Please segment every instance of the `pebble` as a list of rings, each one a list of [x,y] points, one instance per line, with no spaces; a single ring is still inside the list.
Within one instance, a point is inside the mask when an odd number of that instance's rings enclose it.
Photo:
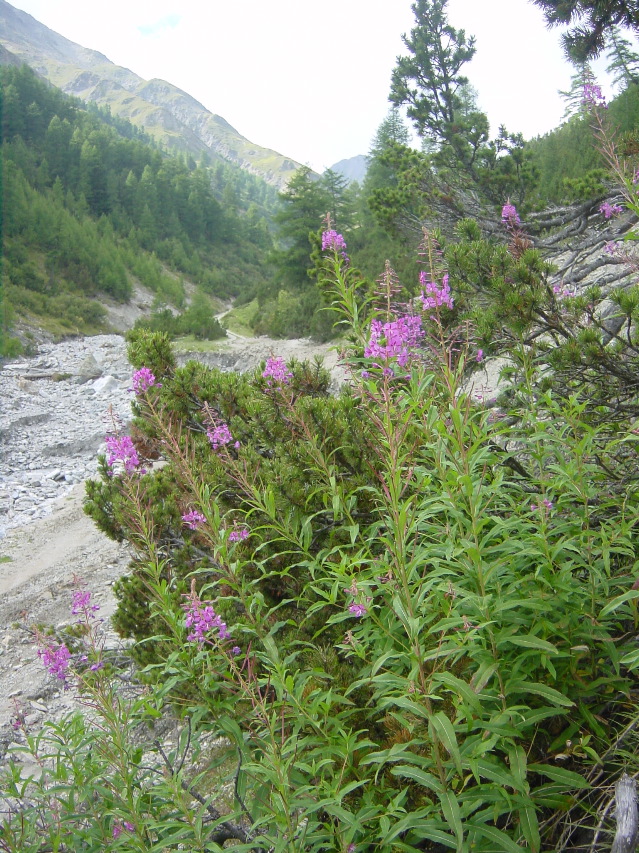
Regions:
[[[49,514],[57,502],[76,484],[96,475],[99,451],[104,450],[104,437],[110,422],[110,410],[120,418],[125,429],[131,418],[131,367],[126,360],[126,343],[120,335],[104,335],[41,345],[38,356],[4,364],[0,372],[0,398],[4,402],[0,411],[0,442],[3,446],[0,461],[0,539],[9,529],[24,525]],[[89,379],[87,365],[92,366]]]

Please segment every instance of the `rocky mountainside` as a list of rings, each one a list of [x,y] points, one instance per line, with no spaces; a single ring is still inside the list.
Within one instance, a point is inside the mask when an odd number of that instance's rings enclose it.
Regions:
[[[147,81],[125,68],[116,65],[101,53],[80,46],[51,30],[27,14],[0,0],[0,64],[26,63],[45,79],[68,94],[109,108],[113,114],[127,119],[140,127],[169,150],[189,153],[197,157],[205,152],[214,160],[219,159],[235,164],[277,186],[284,186],[300,164],[276,152],[250,142],[220,116],[213,114],[191,96],[166,81],[157,79]]]
[[[361,184],[365,178],[368,167],[368,157],[364,155],[355,155],[357,156],[341,160],[330,167],[330,170],[341,175],[350,183],[356,181]]]

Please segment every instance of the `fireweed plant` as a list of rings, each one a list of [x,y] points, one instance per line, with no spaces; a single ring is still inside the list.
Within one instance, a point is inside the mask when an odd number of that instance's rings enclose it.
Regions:
[[[22,780],[14,764],[5,783],[7,810],[0,834],[0,850],[220,850],[229,842],[236,851],[532,851],[569,849],[610,833],[604,808],[593,795],[597,781],[619,771],[620,733],[634,707],[639,566],[636,555],[637,493],[632,481],[607,490],[606,460],[623,447],[634,453],[638,438],[630,423],[611,437],[588,419],[584,390],[562,400],[541,389],[529,347],[516,350],[516,413],[479,404],[467,390],[469,376],[485,359],[471,326],[455,322],[456,295],[443,258],[426,239],[420,294],[407,306],[392,306],[393,271],[386,267],[387,294],[359,303],[343,240],[332,232],[325,242],[324,279],[352,340],[342,360],[349,377],[340,395],[329,397],[320,368],[271,362],[251,377],[226,377],[194,364],[178,370],[160,339],[136,337],[134,366],[141,371],[146,348],[153,357],[153,383],[139,382],[134,405],[138,461],[163,460],[144,475],[125,447],[118,467],[104,460],[102,482],[89,486],[89,510],[104,529],[134,546],[132,574],[120,584],[120,629],[136,637],[144,687],[129,698],[105,668],[77,676],[80,693],[89,697],[97,724],[76,715],[25,742],[42,767],[41,779]],[[133,746],[135,723],[152,723],[170,701],[184,729],[173,751]],[[202,735],[220,744],[213,753],[200,749]]]

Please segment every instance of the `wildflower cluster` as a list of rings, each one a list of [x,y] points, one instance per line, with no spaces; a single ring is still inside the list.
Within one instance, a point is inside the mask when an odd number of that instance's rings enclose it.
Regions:
[[[196,510],[191,511],[182,515],[182,520],[186,526],[193,530],[196,530],[206,522],[205,516],[200,512]]]
[[[217,629],[219,640],[224,640],[230,637],[226,624],[214,610],[212,602],[208,601],[202,602],[193,589],[187,597],[188,601],[182,605],[186,613],[185,622],[186,627],[192,629],[186,638],[190,642],[205,643],[207,633]]]
[[[126,474],[133,474],[140,465],[140,461],[136,449],[130,436],[106,435],[105,440],[107,451],[107,465],[111,471],[117,462],[123,464]]]
[[[552,289],[553,293],[557,299],[561,300],[567,298],[576,296],[576,290],[574,286],[566,285],[562,282],[553,284]]]
[[[71,658],[71,653],[64,643],[57,645],[53,641],[49,641],[37,649],[37,653],[49,673],[62,681],[67,687],[68,669]]]
[[[149,368],[143,367],[133,373],[132,380],[132,386],[130,390],[139,396],[145,393],[150,387],[161,387],[161,383],[158,383],[154,374]]]
[[[609,219],[613,217],[618,215],[623,212],[623,206],[616,204],[611,204],[608,202],[603,202],[599,208],[599,212],[603,214],[606,219]]]
[[[245,527],[240,527],[242,528],[237,528],[229,532],[228,537],[228,542],[236,542],[243,541],[247,539],[249,535],[249,530]]]
[[[395,358],[399,366],[403,368],[414,354],[414,350],[418,347],[420,339],[425,335],[421,327],[421,317],[408,315],[385,323],[375,319],[371,323],[370,338],[364,352],[365,357],[378,358],[387,362]]]
[[[322,233],[322,251],[333,251],[341,256],[347,264],[350,260],[346,251],[346,243],[343,236],[333,229],[328,229]]]
[[[450,309],[453,309],[453,298],[450,290],[448,273],[443,276],[441,286],[429,281],[426,273],[423,270],[420,274],[420,283],[423,289],[420,298],[422,302],[424,310],[431,310],[444,305]]]
[[[207,430],[207,436],[213,449],[217,450],[224,446],[233,442],[233,437],[227,423],[223,422],[215,426],[211,427]],[[239,448],[239,441],[234,442],[234,447]]]
[[[112,838],[117,839],[125,829],[128,832],[133,832],[135,828],[133,824],[125,820],[122,823],[118,822],[114,823],[112,833]]]
[[[73,616],[81,614],[87,619],[91,619],[95,618],[95,614],[101,607],[97,604],[91,604],[91,597],[92,593],[89,591],[76,590],[73,594],[71,611]]]
[[[342,235],[336,231],[331,229],[323,232],[322,237],[322,250],[324,251],[331,250],[337,252],[342,252],[346,250],[346,243]]]
[[[607,108],[606,100],[599,85],[591,83],[586,83],[583,88],[583,103],[595,107]]]
[[[262,377],[266,379],[268,387],[287,385],[293,377],[293,373],[289,371],[283,358],[279,357],[270,357],[267,361],[264,371],[262,373]]]
[[[515,205],[508,202],[502,206],[502,210],[501,219],[508,227],[512,228],[520,225],[521,221]]]

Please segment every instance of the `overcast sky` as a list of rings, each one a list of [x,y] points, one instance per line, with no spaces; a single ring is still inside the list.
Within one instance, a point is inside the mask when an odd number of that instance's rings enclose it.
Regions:
[[[410,0],[268,0],[112,0],[98,4],[80,0],[12,0],[12,4],[72,41],[105,54],[112,62],[126,67],[145,79],[162,78],[186,91],[213,112],[219,114],[251,141],[279,152],[320,171],[344,158],[367,153],[377,128],[387,114],[390,77],[397,56],[405,52],[400,36],[414,25]],[[541,11],[529,0],[449,0],[449,22],[477,38],[477,54],[465,71],[479,95],[479,105],[489,116],[493,134],[503,122],[511,132],[521,132],[528,138],[548,131],[559,123],[565,106],[556,90],[569,88],[572,69],[563,59],[558,30],[547,31]]]

